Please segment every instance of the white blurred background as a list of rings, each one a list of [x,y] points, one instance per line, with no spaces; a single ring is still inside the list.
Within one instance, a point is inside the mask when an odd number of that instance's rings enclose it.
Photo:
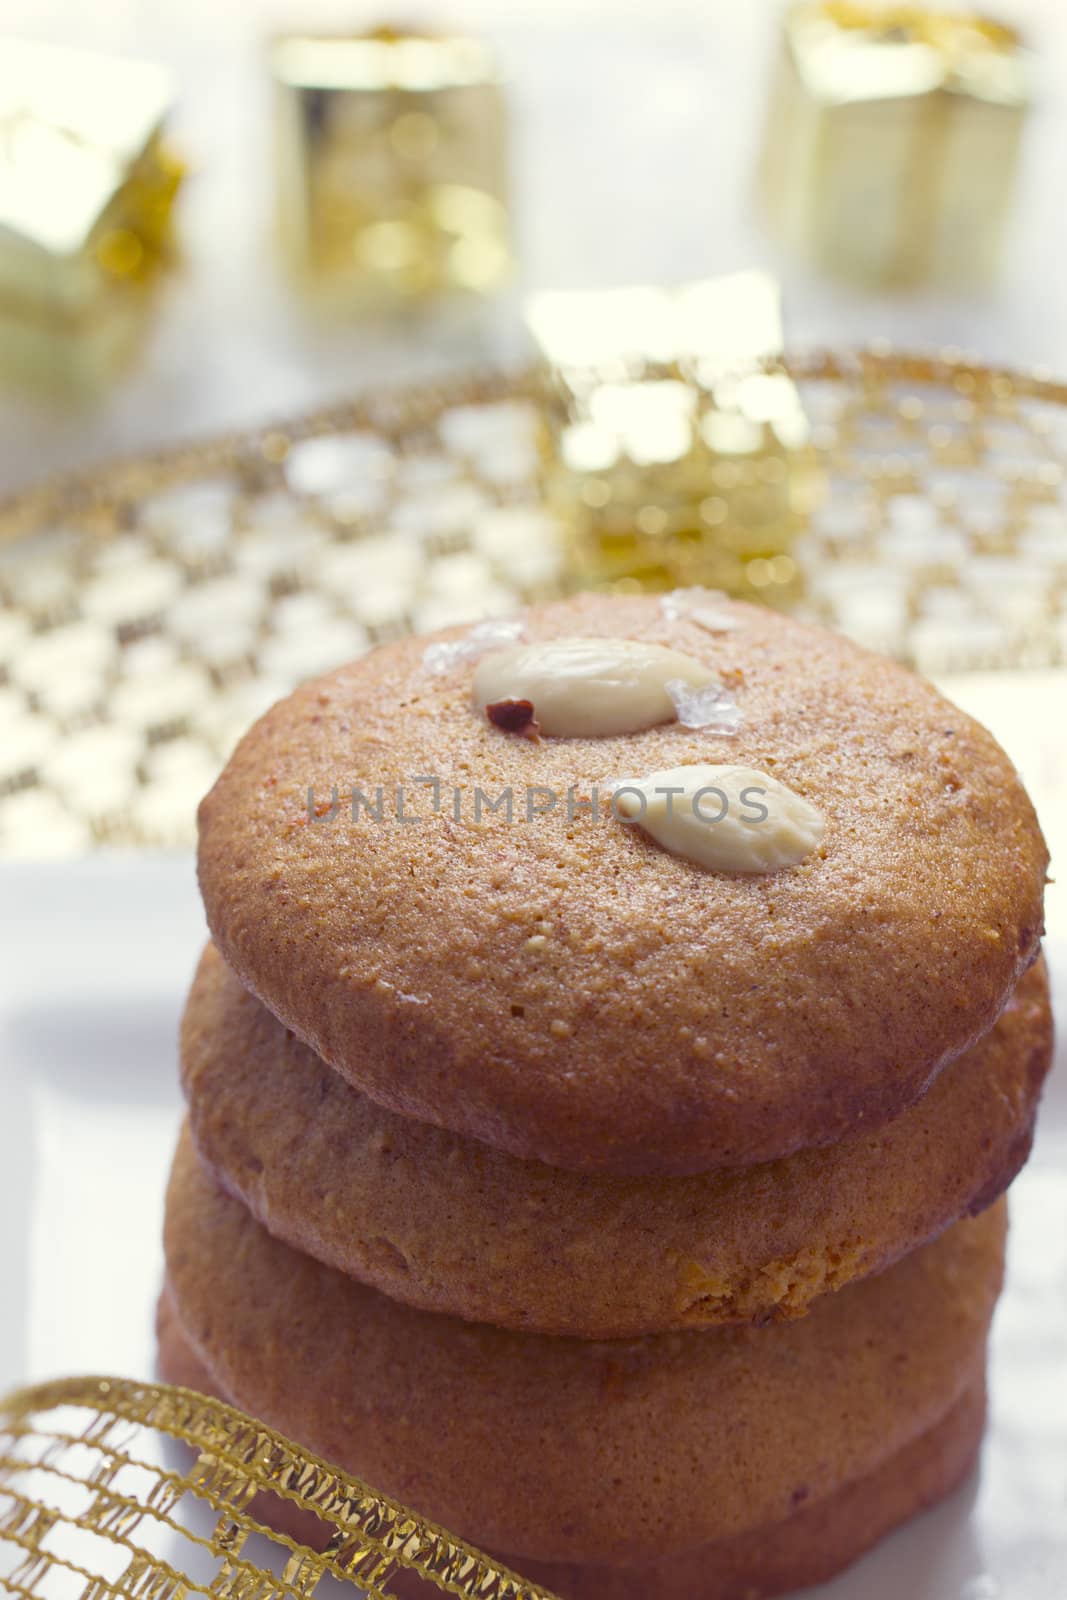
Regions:
[[[766,0],[435,0],[404,9],[401,19],[473,27],[494,39],[508,73],[513,133],[513,185],[519,268],[511,292],[471,312],[388,323],[317,324],[290,292],[280,273],[272,234],[268,100],[263,38],[271,27],[358,26],[397,16],[388,6],[303,4],[298,0],[3,0],[0,32],[160,59],[174,71],[180,97],[174,137],[191,170],[179,207],[184,262],[168,283],[138,364],[90,407],[65,408],[20,394],[0,393],[0,494],[59,471],[150,446],[295,413],[377,384],[437,369],[513,357],[523,349],[515,308],[522,290],[678,278],[765,263],[784,281],[788,340],[795,345],[863,343],[881,337],[911,347],[955,345],[991,361],[1067,374],[1067,293],[1064,286],[1064,162],[1067,149],[1067,10],[1059,0],[1034,0],[995,8],[1027,29],[1035,46],[1036,88],[1004,275],[992,293],[963,297],[914,293],[872,296],[815,278],[781,259],[755,211],[752,184],[779,7]]]

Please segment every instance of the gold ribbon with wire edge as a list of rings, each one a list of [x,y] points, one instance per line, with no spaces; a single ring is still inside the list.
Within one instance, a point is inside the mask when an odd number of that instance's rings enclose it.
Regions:
[[[396,1600],[389,1581],[403,1573],[413,1574],[446,1593],[475,1600],[556,1600],[550,1592],[531,1584],[448,1532],[316,1457],[255,1419],[222,1402],[184,1388],[112,1378],[74,1377],[26,1388],[0,1401],[0,1590],[24,1600],[38,1600],[56,1569],[84,1582],[80,1600],[177,1600],[188,1594],[223,1595],[233,1600],[306,1600],[326,1575],[362,1587],[371,1600]],[[328,1540],[320,1551],[260,1521],[252,1511],[259,1495],[268,1495],[323,1523]],[[187,1470],[157,1464],[135,1450],[145,1434],[191,1447],[196,1459]],[[285,1557],[284,1569],[276,1574],[242,1554],[251,1534],[264,1534]],[[187,1495],[218,1516],[208,1532],[190,1527]],[[182,1540],[199,1571],[212,1556],[218,1566],[212,1576],[191,1578],[179,1567]],[[167,1556],[152,1549],[148,1537],[167,1543]],[[103,1561],[99,1571],[91,1563],[94,1549]],[[61,1531],[73,1529],[64,1550]],[[124,1571],[114,1569],[125,1554]]]

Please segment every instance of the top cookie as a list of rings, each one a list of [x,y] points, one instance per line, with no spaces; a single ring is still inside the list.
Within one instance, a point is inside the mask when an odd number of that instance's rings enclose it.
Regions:
[[[200,810],[199,873],[211,931],[230,965],[275,1014],[364,1092],[394,1109],[562,1167],[627,1173],[688,1172],[771,1159],[892,1117],[919,1096],[940,1068],[988,1029],[1037,950],[1047,853],[1030,803],[1010,762],[989,734],[911,673],[834,635],[760,608],[714,600],[714,613],[643,598],[581,596],[522,614],[523,640],[622,638],[670,647],[715,671],[729,688],[739,714],[693,729],[671,720],[629,735],[528,738],[521,715],[497,726],[472,701],[480,638],[463,629],[391,644],[296,691],[250,729]],[[743,873],[707,868],[610,813],[609,784],[697,763],[753,768],[785,785],[822,818],[821,835],[797,865]],[[598,790],[600,816],[580,806]]]

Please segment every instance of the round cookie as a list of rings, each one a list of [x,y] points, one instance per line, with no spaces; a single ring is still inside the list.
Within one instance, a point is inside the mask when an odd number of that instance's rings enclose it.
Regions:
[[[514,1329],[605,1338],[802,1313],[818,1295],[887,1266],[966,1213],[980,1210],[1008,1186],[1028,1154],[1039,1091],[1051,1058],[1051,1021],[1044,961],[1029,969],[992,1031],[944,1071],[922,1100],[886,1125],[764,1165],[687,1177],[627,1177],[574,1173],[518,1158],[383,1109],[333,1072],[247,992],[211,946],[202,957],[182,1024],[182,1074],[193,1135],[202,1159],[273,1235],[408,1304]]]
[[[758,1600],[827,1579],[856,1559],[891,1529],[947,1495],[971,1468],[982,1437],[985,1417],[985,1389],[982,1373],[974,1377],[946,1416],[868,1474],[812,1503],[807,1501],[783,1521],[694,1549],[660,1562],[633,1568],[505,1562],[566,1600]],[[162,1378],[224,1398],[216,1381],[191,1350],[165,1293],[159,1314],[159,1364]],[[333,1531],[314,1516],[274,1496],[257,1498],[251,1508],[254,1517],[319,1550]],[[389,1580],[390,1590],[406,1600],[426,1600],[438,1590],[400,1572]]]
[[[1047,850],[1014,768],[989,734],[908,671],[827,632],[756,607],[720,602],[730,627],[720,632],[653,599],[584,595],[522,614],[527,640],[613,635],[672,647],[722,674],[743,715],[736,733],[671,723],[622,737],[531,740],[496,728],[471,703],[474,662],[461,654],[441,671],[441,641],[474,648],[467,632],[395,642],[306,686],[270,710],[245,737],[200,810],[199,874],[210,926],[226,961],[276,1015],[365,1093],[395,1110],[562,1167],[630,1173],[683,1173],[769,1160],[886,1120],[917,1099],[942,1066],[988,1030],[1038,946]],[[815,806],[826,820],[823,843],[798,866],[763,875],[708,872],[607,814],[610,780],[710,761],[766,771]],[[476,793],[514,796],[511,822],[505,808],[475,817]],[[577,806],[596,787],[602,802],[598,819]],[[348,803],[355,786],[382,819]]]
[[[234,1403],[475,1544],[532,1559],[619,1565],[649,1562],[786,1517],[805,1493],[814,1501],[867,1473],[945,1416],[977,1370],[1001,1279],[1005,1222],[1003,1203],[953,1228],[888,1271],[821,1300],[804,1319],[756,1330],[745,1327],[649,1336],[641,1340],[589,1341],[509,1332],[405,1307],[274,1240],[201,1168],[187,1132],[181,1141],[168,1193],[165,1240],[168,1285],[187,1341]]]
[[[163,1382],[191,1389],[197,1392],[228,1401],[200,1358],[196,1355],[184,1334],[168,1289],[165,1284],[157,1303],[155,1325],[157,1344],[156,1376]]]
[[[738,1535],[645,1566],[624,1568],[518,1562],[518,1571],[567,1600],[761,1600],[825,1581],[858,1559],[888,1532],[948,1495],[974,1466],[985,1425],[985,1386],[982,1376],[973,1379],[944,1418],[882,1463],[879,1467],[774,1525]],[[409,1582],[394,1585],[402,1600],[427,1593]]]

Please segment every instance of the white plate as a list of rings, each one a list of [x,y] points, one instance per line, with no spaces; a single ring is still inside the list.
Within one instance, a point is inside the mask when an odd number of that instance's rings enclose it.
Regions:
[[[152,1319],[161,1270],[160,1217],[166,1172],[181,1113],[176,1081],[176,1029],[183,996],[203,935],[203,921],[188,858],[100,857],[73,864],[0,867],[0,911],[4,927],[0,1005],[0,1390],[18,1382],[80,1371],[150,1376],[153,1369]],[[979,1470],[946,1504],[888,1539],[872,1555],[833,1583],[810,1593],[844,1600],[1062,1600],[1067,1588],[1067,1089],[1061,1072],[1050,1081],[1034,1156],[1013,1191],[1009,1280],[994,1329],[991,1426]],[[1054,941],[1049,948],[1062,1016],[1067,1014],[1067,943]]]

